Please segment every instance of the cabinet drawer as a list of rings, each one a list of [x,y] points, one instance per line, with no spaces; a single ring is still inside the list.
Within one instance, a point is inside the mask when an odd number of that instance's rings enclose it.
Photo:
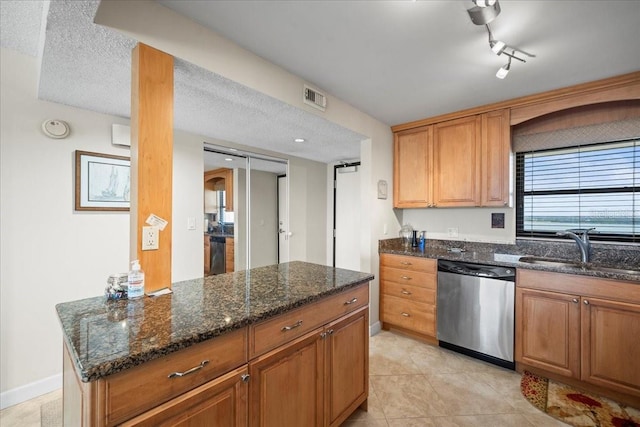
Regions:
[[[368,305],[369,299],[368,285],[365,284],[326,298],[322,300],[286,313],[251,326],[249,334],[249,349],[250,359],[277,347],[341,316],[357,309]]]
[[[108,376],[100,380],[98,392],[104,396],[105,425],[110,426],[120,423],[145,411],[199,386],[247,362],[247,327],[209,340],[116,374]],[[184,376],[168,377],[175,372],[185,372],[202,364],[204,360],[208,361],[202,368]]]
[[[435,274],[437,273],[437,260],[428,258],[387,254],[381,254],[380,265],[386,267],[396,268],[398,269],[416,271]]]
[[[436,289],[429,289],[419,286],[415,286],[387,281],[381,281],[381,292],[386,295],[406,299],[412,301],[430,304],[436,304]]]
[[[392,324],[413,331],[436,337],[436,309],[433,305],[409,301],[403,299],[384,295],[383,302],[382,318],[383,322]]]
[[[389,282],[389,281],[397,283],[401,285],[408,285],[435,290],[437,287],[437,277],[435,274],[429,273],[385,267],[381,267],[380,271],[381,275],[380,280],[384,282]]]

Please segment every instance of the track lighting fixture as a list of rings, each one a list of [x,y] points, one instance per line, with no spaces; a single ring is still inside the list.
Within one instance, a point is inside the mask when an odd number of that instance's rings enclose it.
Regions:
[[[501,10],[498,0],[472,0],[475,6],[467,11],[473,23],[477,25],[484,25],[488,33],[488,39],[490,48],[493,53],[499,56],[504,55],[508,57],[508,62],[497,71],[496,77],[504,80],[510,69],[512,58],[524,63],[527,61],[524,57],[534,58],[536,56],[517,48],[508,45],[502,41],[494,39],[492,32],[488,24],[496,18],[500,14]]]
[[[503,66],[497,71],[496,76],[496,77],[500,79],[504,79],[507,75],[509,72],[511,64],[511,57],[509,57],[508,62],[508,63]]]

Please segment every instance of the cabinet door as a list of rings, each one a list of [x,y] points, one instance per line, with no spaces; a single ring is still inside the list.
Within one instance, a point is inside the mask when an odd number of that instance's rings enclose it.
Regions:
[[[640,305],[592,298],[583,298],[582,311],[582,380],[635,396],[640,398]]]
[[[434,129],[433,143],[434,203],[436,207],[464,207],[480,205],[480,184],[481,117],[478,115],[435,124]]]
[[[150,427],[173,426],[230,427],[240,427],[247,426],[248,411],[247,398],[247,367],[243,366],[219,378],[190,391],[135,418],[122,424],[122,426]]]
[[[321,426],[323,421],[323,400],[324,341],[321,337],[322,329],[317,329],[284,346],[260,357],[250,364],[250,425],[265,427],[301,426]]]
[[[481,169],[482,173],[481,206],[508,206],[510,198],[511,168],[512,157],[511,152],[509,113],[507,109],[482,114],[482,158]]]
[[[327,326],[326,331],[326,339],[325,390],[325,425],[335,426],[340,424],[360,405],[368,398],[368,308],[364,308]]]
[[[428,207],[432,202],[432,184],[431,179],[432,159],[431,155],[432,145],[432,126],[396,133],[394,143],[394,208],[405,208]]]
[[[560,293],[540,291],[523,288],[516,288],[516,361],[568,377],[579,378],[580,374],[580,302],[579,297]]]

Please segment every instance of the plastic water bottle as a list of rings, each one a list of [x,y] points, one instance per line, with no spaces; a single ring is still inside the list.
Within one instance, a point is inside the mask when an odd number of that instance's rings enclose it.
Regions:
[[[144,273],[141,269],[138,259],[131,262],[131,270],[128,275],[128,298],[133,299],[142,297],[144,294]]]

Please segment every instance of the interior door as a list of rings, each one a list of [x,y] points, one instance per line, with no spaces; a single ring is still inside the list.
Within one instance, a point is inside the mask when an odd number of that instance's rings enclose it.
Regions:
[[[334,255],[333,266],[336,267],[360,271],[360,182],[359,163],[339,165],[334,168],[334,178],[335,182],[334,195]]]
[[[285,176],[279,176],[278,179],[278,263],[289,262],[289,231],[287,201],[288,200],[287,177]]]

